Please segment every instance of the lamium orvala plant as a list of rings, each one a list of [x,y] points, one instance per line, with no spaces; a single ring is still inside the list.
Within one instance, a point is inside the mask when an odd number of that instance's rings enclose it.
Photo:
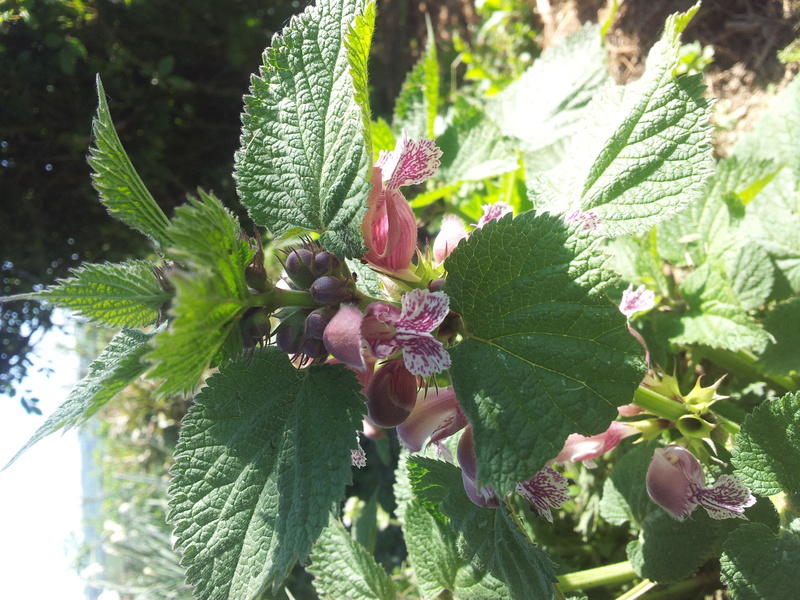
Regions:
[[[252,223],[243,223],[212,194],[200,190],[167,219],[119,143],[101,81],[89,160],[96,188],[108,212],[151,239],[157,259],[83,265],[68,278],[28,297],[65,306],[94,323],[119,329],[83,379],[23,449],[55,431],[80,425],[136,378],[150,377],[160,397],[194,396],[182,426],[171,476],[169,523],[196,599],[241,600],[278,596],[298,563],[310,571],[319,598],[552,599],[604,585],[604,597],[637,598],[659,583],[664,597],[683,598],[725,587],[734,599],[796,597],[798,582],[800,461],[800,350],[799,83],[790,84],[728,157],[715,163],[711,151],[710,104],[699,76],[680,73],[681,34],[700,6],[668,19],[640,81],[615,87],[606,72],[602,27],[588,26],[542,54],[520,78],[490,96],[469,87],[444,99],[433,38],[403,87],[391,122],[372,118],[367,64],[377,10],[371,0],[318,0],[274,37],[244,99],[241,139],[233,176]],[[377,493],[393,492],[392,519],[405,541],[404,562],[389,573],[343,513],[343,501],[368,469],[383,471]]]

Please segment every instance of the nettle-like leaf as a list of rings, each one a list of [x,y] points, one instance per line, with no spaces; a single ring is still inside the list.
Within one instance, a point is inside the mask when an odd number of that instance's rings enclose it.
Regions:
[[[344,42],[348,52],[348,60],[354,88],[354,99],[361,108],[364,138],[368,156],[372,154],[372,147],[371,114],[369,98],[368,64],[373,33],[375,25],[376,11],[376,6],[374,2],[368,2],[363,14],[357,15],[353,24],[351,24]]]
[[[154,339],[155,349],[145,358],[157,364],[150,375],[164,380],[158,391],[164,395],[190,391],[198,382],[203,372],[215,358],[220,362],[233,357],[225,349],[242,347],[237,319],[249,305],[250,293],[243,274],[254,253],[248,242],[242,238],[238,220],[216,198],[200,191],[200,199],[190,199],[190,204],[176,208],[176,215],[168,232],[175,245],[169,252],[187,269],[174,271],[169,277],[177,292],[172,306],[170,327]]]
[[[735,600],[754,600],[794,598],[800,586],[800,571],[797,567],[797,558],[800,554],[800,519],[795,519],[778,535],[761,523],[746,523],[737,528],[726,541],[721,561],[721,578]]]
[[[584,109],[598,92],[612,83],[606,65],[606,52],[601,42],[599,26],[587,25],[560,43],[546,48],[523,75],[487,103],[486,112],[498,124],[504,135],[517,139],[525,153],[525,165],[528,172],[540,172],[553,168],[563,160],[568,140],[587,125],[582,119]]]
[[[668,583],[682,580],[694,573],[707,559],[713,551],[719,536],[719,522],[713,520],[704,512],[698,511],[693,514],[691,520],[681,522],[676,520],[666,511],[660,509],[649,513],[642,522],[639,539],[629,543],[627,547],[628,558],[636,572],[642,577],[661,583]]]
[[[440,84],[437,51],[431,23],[428,18],[427,23],[427,40],[424,52],[412,70],[406,77],[396,100],[392,122],[394,132],[398,137],[404,129],[411,139],[426,138],[434,138],[434,124],[438,109]]]
[[[361,25],[351,26],[357,16],[363,13],[367,4],[365,0],[322,0],[291,19],[288,26],[272,39],[272,46],[266,50],[260,75],[252,77],[250,95],[245,97],[241,146],[235,157],[235,174],[239,196],[255,222],[266,227],[277,237],[300,231],[328,232],[323,241],[332,251],[352,257],[362,255],[363,241],[360,228],[369,191],[368,172],[371,158],[364,138],[363,90],[356,90],[351,72],[359,73],[358,80],[363,82],[360,72],[351,67],[348,48],[357,46],[353,36],[371,35],[371,28]],[[368,42],[361,38],[359,48]]]
[[[231,362],[210,379],[185,418],[173,468],[169,519],[175,526],[178,548],[198,599],[230,598],[238,600],[254,598],[269,586],[278,587],[298,560],[304,560],[341,501],[346,484],[351,480],[351,451],[357,447],[356,432],[360,427],[364,408],[355,374],[338,364],[296,370],[285,354],[270,348],[255,354],[251,361]]]
[[[71,271],[72,277],[58,280],[56,284],[42,291],[24,297],[52,302],[68,308],[76,313],[89,319],[96,323],[113,327],[141,327],[153,324],[158,320],[161,308],[170,300],[171,294],[162,288],[156,276],[152,262],[131,260],[118,264],[85,264]]]
[[[770,339],[769,335],[749,316],[743,308],[732,285],[722,269],[711,263],[700,267],[688,275],[681,285],[681,295],[688,305],[687,313],[676,317],[667,327],[671,343],[688,345],[696,344],[733,351],[746,349],[759,352],[765,348]]]
[[[465,337],[451,352],[452,362],[450,373],[458,399],[473,426],[481,485],[491,485],[502,494],[512,489],[516,482],[527,480],[558,454],[569,434],[595,435],[605,430],[617,414],[616,407],[629,402],[644,372],[641,347],[628,332],[623,315],[602,293],[617,278],[606,266],[608,258],[601,249],[601,241],[589,233],[568,228],[556,215],[527,213],[489,223],[456,248],[445,263],[449,275],[444,289],[450,298],[450,308],[462,317]]]
[[[348,532],[338,520],[332,518],[330,524],[323,531],[313,548],[311,556],[312,563],[307,569],[315,576],[314,587],[321,599],[338,600],[345,598],[352,600],[397,600],[397,591],[394,582],[361,544],[351,538]]]
[[[126,153],[115,130],[110,114],[103,86],[98,75],[96,79],[99,104],[92,128],[95,144],[91,147],[88,161],[93,170],[93,181],[103,203],[111,215],[147,236],[164,249],[170,244],[167,232],[169,221],[141,180]]]
[[[603,218],[605,234],[612,236],[642,232],[667,219],[702,196],[706,181],[712,172],[709,117],[711,104],[702,95],[704,88],[700,75],[675,78],[674,71],[677,64],[681,42],[680,35],[700,5],[695,5],[689,12],[668,17],[662,38],[653,48],[647,57],[647,69],[642,79],[627,87],[621,96],[620,113],[623,117],[613,134],[604,144],[588,173],[581,195],[581,209],[594,210]]]
[[[623,87],[607,88],[596,95],[583,114],[584,122],[592,124],[573,137],[564,154],[570,158],[556,171],[528,184],[536,196],[534,206],[561,211],[577,208],[594,213],[603,220],[603,232],[607,237],[645,232],[658,223],[663,222],[702,196],[706,182],[712,171],[709,117],[711,104],[702,95],[704,89],[700,75],[675,77],[674,70],[678,63],[682,32],[700,5],[696,5],[686,13],[674,15],[667,20],[662,38],[654,46],[647,57],[647,69],[642,79]]]
[[[786,395],[778,400],[764,403],[758,407],[746,418],[738,435],[732,454],[732,460],[736,470],[736,476],[757,495],[769,496],[783,492],[793,496],[800,494],[800,393]]]
[[[610,475],[604,482],[602,498],[599,507],[601,516],[610,523],[616,525],[621,525],[628,522],[637,527],[652,510],[660,510],[649,497],[645,485],[645,478],[654,453],[653,447],[641,444],[632,447],[616,461]]]
[[[800,371],[800,346],[797,342],[800,337],[800,298],[794,298],[788,301],[776,304],[763,320],[763,326],[773,339],[773,343],[769,344],[756,363],[764,374],[790,376]]]
[[[424,506],[420,502],[413,500],[406,505],[403,526],[404,539],[416,581],[424,598],[436,598],[444,589],[454,589],[458,570],[464,563],[457,554],[454,537],[445,523],[438,519]]]
[[[497,509],[482,508],[472,503],[464,490],[460,469],[454,465],[436,460],[413,455],[408,461],[411,484],[417,499],[423,507],[440,504],[441,511],[448,521],[448,527],[455,535],[455,544],[459,557],[471,566],[467,569],[460,569],[456,585],[467,588],[479,583],[472,577],[465,577],[461,573],[487,572],[507,589],[506,593],[498,594],[501,598],[506,596],[518,600],[533,598],[549,599],[553,597],[556,579],[552,564],[546,554],[537,546],[531,543],[513,520],[505,504]],[[457,588],[455,597],[461,597]]]
[[[106,403],[146,371],[148,364],[142,361],[143,354],[149,349],[148,345],[152,335],[131,329],[123,329],[111,341],[96,360],[91,363],[87,374],[70,393],[66,399],[7,464],[5,469],[33,445],[53,433],[62,429],[68,430],[83,423],[94,414]]]
[[[436,181],[449,186],[455,186],[463,182],[477,181],[519,169],[518,153],[510,142],[506,140],[500,130],[479,107],[473,105],[460,98],[455,104],[453,121],[447,129],[437,140],[437,144],[442,150],[441,164],[435,176]]]

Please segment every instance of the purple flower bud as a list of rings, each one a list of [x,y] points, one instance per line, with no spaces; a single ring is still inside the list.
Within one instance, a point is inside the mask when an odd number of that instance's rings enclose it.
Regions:
[[[345,300],[347,296],[347,281],[333,276],[322,276],[313,282],[310,288],[310,292],[313,300],[318,304],[323,305],[335,305]]]
[[[285,328],[278,329],[275,335],[276,346],[283,352],[290,354],[296,354],[300,352],[302,348],[302,337],[290,327],[283,327]]]
[[[324,251],[315,255],[314,260],[314,269],[317,275],[329,275],[338,269],[341,263],[337,257],[332,252]]]
[[[325,358],[329,355],[321,339],[306,338],[302,346],[302,353],[306,355],[310,359],[318,359]]]
[[[336,311],[330,308],[322,308],[314,310],[310,313],[306,320],[305,330],[307,336],[320,340],[323,340],[324,331]]]
[[[252,348],[268,339],[271,333],[271,329],[270,314],[266,310],[257,308],[247,312],[241,322],[241,331],[245,348]]]
[[[289,354],[296,354],[302,351],[304,340],[305,321],[309,312],[307,309],[287,309],[277,316],[282,320],[276,329],[275,336],[276,345],[280,350]]]
[[[365,391],[367,399],[366,405],[370,419],[377,425],[384,428],[395,427],[405,421],[413,410],[416,403],[417,393],[417,378],[408,371],[402,361],[391,361],[379,367]]]
[[[286,272],[290,279],[301,289],[308,289],[314,281],[316,277],[312,270],[314,263],[314,254],[309,250],[305,248],[294,249],[286,256],[285,265]]]

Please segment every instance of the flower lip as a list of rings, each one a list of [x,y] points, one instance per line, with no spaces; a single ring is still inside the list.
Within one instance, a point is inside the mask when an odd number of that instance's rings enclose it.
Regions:
[[[551,512],[551,508],[559,508],[569,499],[568,490],[568,480],[562,475],[550,467],[545,467],[528,480],[517,484],[515,491],[531,503],[531,509],[535,511],[552,523],[553,519]]]
[[[416,405],[408,419],[402,424],[397,427],[398,436],[405,447],[411,452],[417,452],[421,451],[426,440],[432,443],[442,440],[457,432],[466,426],[468,422],[459,406],[452,386],[438,390],[433,396],[425,391],[419,391]]]

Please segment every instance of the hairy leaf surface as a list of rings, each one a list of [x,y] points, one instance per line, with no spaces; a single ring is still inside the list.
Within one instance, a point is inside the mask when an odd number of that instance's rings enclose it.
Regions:
[[[445,290],[450,297],[450,308],[463,318],[465,339],[453,349],[451,375],[458,399],[473,426],[481,485],[492,485],[502,494],[533,475],[558,454],[568,434],[595,435],[605,430],[617,414],[616,407],[629,402],[643,374],[642,349],[625,327],[625,318],[602,292],[615,280],[597,238],[567,228],[557,216],[530,213],[489,223],[456,248],[445,263],[449,274]]]
[[[99,104],[92,127],[95,144],[91,147],[88,161],[94,171],[93,176],[94,185],[107,209],[111,215],[147,236],[163,248],[169,245],[167,230],[169,226],[169,220],[157,204],[137,173],[126,153],[114,128],[100,76],[96,80]]]
[[[286,355],[272,348],[256,354],[250,362],[231,363],[210,379],[185,418],[173,470],[170,521],[176,526],[177,545],[198,599],[255,598],[269,585],[279,586],[297,560],[303,560],[337,508],[351,475],[351,451],[357,447],[356,431],[361,425],[363,403],[358,393],[359,385],[353,373],[338,364],[297,370]]]
[[[368,173],[370,158],[365,141],[363,101],[363,89],[355,90],[353,72],[363,86],[361,66],[354,70],[350,63],[348,46],[355,47],[352,30],[359,36],[371,33],[370,27],[350,26],[365,9],[365,0],[321,0],[291,21],[265,52],[260,74],[252,78],[250,95],[245,97],[241,146],[235,157],[235,173],[239,195],[254,221],[279,236],[298,231],[329,232],[324,241],[332,251],[352,257],[361,254],[363,241],[360,229],[369,190]],[[367,40],[360,39],[360,49]]]

